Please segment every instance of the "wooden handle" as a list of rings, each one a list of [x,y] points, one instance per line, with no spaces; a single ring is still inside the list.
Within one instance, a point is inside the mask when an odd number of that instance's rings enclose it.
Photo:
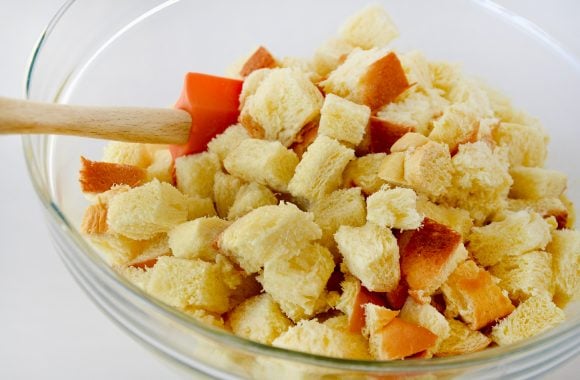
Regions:
[[[131,142],[170,144],[185,144],[188,140],[191,124],[191,117],[187,112],[175,109],[162,109],[127,107],[92,107],[33,102],[0,97],[0,134],[47,134],[70,135]]]

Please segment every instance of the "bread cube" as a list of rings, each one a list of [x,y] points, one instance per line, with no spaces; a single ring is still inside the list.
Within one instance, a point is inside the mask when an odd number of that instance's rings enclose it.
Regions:
[[[313,57],[313,66],[317,74],[322,78],[326,78],[330,72],[336,69],[339,65],[343,63],[346,58],[354,48],[354,46],[342,39],[337,38],[333,38],[326,41],[320,46],[316,50]]]
[[[369,49],[377,47],[383,47],[399,36],[399,33],[391,18],[381,5],[375,4],[366,7],[353,15],[347,20],[341,28],[339,34],[342,39],[355,46],[364,49]]]
[[[152,161],[150,165],[146,168],[148,180],[152,180],[154,178],[158,179],[161,182],[173,183],[173,158],[170,151],[167,149],[161,149],[154,152],[152,157]]]
[[[320,238],[322,234],[320,227],[315,223],[313,214],[300,211],[295,205],[287,203],[281,203],[275,206],[263,206],[248,213],[231,224],[220,236],[218,242],[219,248],[249,273],[257,273],[265,263],[275,256],[291,256],[295,254],[312,241]]]
[[[222,169],[218,157],[214,154],[207,152],[178,157],[175,161],[175,175],[177,187],[184,195],[196,195],[202,197],[211,197],[212,195],[215,174]]]
[[[359,279],[349,274],[345,274],[345,279],[341,283],[342,293],[336,306],[336,308],[344,313],[346,318],[347,330],[353,333],[361,334],[365,325],[365,305],[369,303],[380,306],[385,306],[385,300],[376,293],[372,293],[362,286]]]
[[[343,173],[343,183],[345,187],[360,187],[365,195],[369,195],[379,190],[382,185],[386,182],[378,176],[379,170],[383,161],[387,155],[384,153],[377,153],[375,154],[368,154],[354,159],[348,163]]]
[[[263,290],[260,284],[256,279],[256,275],[242,275],[240,283],[233,289],[230,295],[230,308],[234,308],[246,300],[257,295],[261,294]]]
[[[417,206],[416,206],[418,213],[428,218],[446,226],[459,233],[462,235],[463,239],[467,238],[473,226],[473,222],[469,214],[466,210],[438,205],[429,201],[424,197],[419,197],[417,200]]]
[[[350,273],[358,277],[366,288],[372,291],[386,292],[392,290],[398,285],[400,277],[399,258],[399,250],[396,239],[389,229],[382,228],[372,223],[368,223],[361,227],[341,226],[334,236],[343,257],[343,261]]]
[[[560,309],[548,298],[541,296],[532,296],[517,306],[514,312],[502,320],[492,328],[491,337],[494,342],[501,346],[512,344],[530,338],[543,332],[561,323],[565,320],[565,313]]]
[[[510,173],[513,179],[513,184],[510,190],[510,197],[524,199],[534,199],[559,197],[563,194],[567,187],[567,176],[563,173],[556,171],[547,169],[532,167],[526,167],[520,166],[511,168]]]
[[[404,179],[409,186],[419,193],[422,193],[431,199],[436,199],[445,193],[451,184],[453,170],[451,158],[448,147],[442,144],[430,141],[426,144],[405,153],[404,170]]]
[[[291,145],[299,131],[307,124],[318,116],[323,102],[323,96],[305,74],[298,70],[287,68],[271,69],[260,82],[254,92],[246,97],[241,109],[240,121],[249,132],[252,137],[264,138],[268,140],[277,140],[287,147]]]
[[[107,191],[115,186],[126,185],[133,187],[139,186],[145,182],[147,178],[147,172],[143,169],[139,167],[130,165],[104,162],[99,162],[91,161],[81,156],[81,168],[79,172],[79,180],[83,193],[102,193]]]
[[[357,145],[361,142],[370,117],[370,109],[366,106],[357,104],[332,94],[328,94],[325,99],[321,111],[321,116],[319,125],[318,134],[330,137],[353,145]]]
[[[369,144],[370,152],[375,153],[390,153],[392,145],[407,133],[414,131],[415,128],[404,125],[395,124],[389,121],[373,116],[371,116],[369,126],[368,134],[370,135],[369,140]]]
[[[417,195],[413,190],[402,188],[392,188],[384,187],[367,198],[367,221],[372,222],[382,227],[394,228],[402,230],[410,230],[419,228],[423,218],[417,211],[416,207]]]
[[[227,218],[231,207],[235,201],[236,196],[242,187],[246,185],[245,181],[233,175],[227,174],[220,171],[215,174],[213,188],[213,197],[218,215],[223,218]]]
[[[430,354],[437,351],[442,342],[450,336],[451,330],[448,320],[434,307],[429,304],[419,304],[412,297],[408,297],[402,309],[401,309],[398,317],[403,320],[423,327],[427,329],[437,336],[437,341],[433,348],[430,349]]]
[[[132,284],[141,290],[145,291],[146,285],[149,280],[151,273],[149,270],[141,268],[130,266],[119,265],[113,267],[114,270]]]
[[[505,256],[516,256],[531,251],[544,249],[551,239],[549,224],[537,213],[525,210],[510,214],[502,221],[491,223],[483,227],[474,227],[469,237],[469,250],[480,265],[487,266],[495,265],[503,260]]]
[[[515,309],[509,298],[505,295],[500,287],[495,282],[490,274],[484,269],[479,267],[471,260],[467,260],[458,266],[441,287],[447,307],[446,312],[450,314],[458,313],[466,324],[473,330],[478,330],[499,319],[511,313]]]
[[[259,69],[268,68],[273,68],[277,66],[276,60],[268,50],[262,46],[259,46],[245,61],[240,70],[238,74],[242,77],[246,77],[254,71]]]
[[[146,241],[134,240],[119,234],[113,233],[109,231],[109,232],[101,234],[93,234],[89,235],[90,242],[103,254],[106,261],[109,265],[123,265],[128,263],[140,254],[146,245]]]
[[[297,166],[299,161],[295,153],[291,150],[286,148],[278,141],[269,141],[254,139],[246,139],[239,144],[233,151],[229,153],[224,161],[224,166],[229,173],[250,182],[256,182],[270,187],[275,190],[285,192]]]
[[[169,240],[169,245],[174,256],[187,259],[191,259],[198,258],[207,261],[211,261],[215,260],[215,256],[218,252],[213,245],[220,233],[228,227],[230,223],[217,217],[204,217],[183,223],[178,225],[168,232]]]
[[[211,153],[216,154],[221,162],[223,162],[228,154],[232,151],[244,140],[250,138],[250,136],[242,124],[236,124],[226,128],[224,132],[214,137],[208,144],[208,151]]]
[[[338,188],[342,181],[342,174],[349,161],[354,158],[354,151],[343,146],[335,140],[325,136],[319,136],[310,146],[300,162],[296,168],[294,175],[290,181],[288,189],[293,196],[305,198],[310,201],[314,201],[330,193]]]
[[[490,338],[478,331],[473,331],[462,322],[454,319],[447,319],[450,329],[450,333],[447,339],[441,342],[434,356],[441,357],[451,356],[480,351],[487,347],[491,342]]]
[[[552,239],[546,250],[552,254],[552,265],[554,293],[554,301],[558,305],[562,307],[577,295],[580,288],[580,232],[573,230],[558,230],[552,232]]]
[[[187,220],[193,220],[202,217],[206,217],[217,216],[213,201],[211,198],[203,198],[195,195],[187,196],[187,201],[188,213]]]
[[[430,139],[421,134],[413,132],[409,132],[404,135],[392,145],[390,149],[391,153],[400,152],[404,152],[412,148],[417,148],[428,143]]]
[[[183,310],[184,313],[198,321],[206,325],[222,330],[228,330],[224,323],[223,318],[219,314],[206,311],[206,310],[194,307],[188,307]]]
[[[558,224],[558,228],[566,228],[568,223],[569,215],[568,209],[562,200],[558,198],[541,198],[539,199],[508,199],[507,206],[507,211],[512,211],[514,212],[529,209],[539,214],[545,218],[552,216],[555,217]]]
[[[308,59],[300,57],[285,56],[279,60],[279,66],[281,67],[294,69],[302,72],[312,83],[317,83],[321,80],[321,76],[317,73],[314,64]]]
[[[247,99],[254,95],[263,80],[269,76],[273,69],[259,69],[254,71],[244,79],[241,93],[240,94],[240,110],[244,108]],[[263,128],[259,125],[246,115],[248,123],[245,126],[240,120],[240,123],[246,130],[250,137],[259,138],[263,138],[265,133]]]
[[[151,152],[148,148],[146,144],[134,143],[112,141],[107,143],[104,149],[103,160],[104,162],[136,166],[142,169],[146,169],[151,164],[152,160]]]
[[[411,91],[419,91],[425,93],[427,93],[433,89],[433,81],[431,71],[428,60],[422,52],[418,50],[413,50],[401,55],[400,59],[406,75],[410,83],[414,83]]]
[[[188,212],[187,198],[174,187],[164,182],[160,182],[156,179],[146,184],[117,195],[111,199],[108,208],[107,223],[111,231],[135,240],[148,240],[157,234],[167,232],[175,226],[186,221]]]
[[[478,114],[470,107],[465,104],[461,103],[459,104],[454,104],[444,110],[442,116],[433,122],[433,128],[429,134],[429,138],[434,141],[441,142],[447,144],[451,153],[456,153],[460,144],[477,141],[479,126]]]
[[[239,336],[265,344],[269,344],[294,324],[282,313],[279,307],[269,294],[266,293],[249,298],[229,313],[228,318],[228,322],[232,329],[233,333]]]
[[[107,220],[107,214],[108,208],[106,204],[101,203],[97,203],[89,206],[85,211],[83,217],[81,224],[81,232],[84,234],[101,234],[106,233],[108,229]]]
[[[451,103],[462,103],[471,108],[475,113],[476,111],[477,118],[491,118],[495,116],[486,92],[483,88],[482,82],[480,80],[470,77],[462,77],[453,84],[450,91],[447,95],[447,97]]]
[[[229,210],[227,218],[229,220],[234,220],[257,208],[268,205],[275,205],[279,203],[276,197],[266,186],[253,182],[242,186],[237,193],[234,202]]]
[[[138,255],[126,263],[127,266],[146,269],[154,266],[160,256],[166,256],[171,255],[171,250],[168,241],[168,236],[165,234],[161,234],[150,240],[143,242],[142,247]]]
[[[545,131],[540,127],[523,125],[519,124],[502,122],[492,132],[493,140],[500,146],[505,146],[509,148],[509,158],[511,166],[542,167],[547,156],[547,147],[549,138]]]
[[[385,181],[388,184],[394,186],[403,186],[408,185],[404,175],[405,171],[405,158],[406,156],[404,152],[398,152],[396,153],[392,153],[386,156],[381,163],[379,167],[378,176],[381,180]]]

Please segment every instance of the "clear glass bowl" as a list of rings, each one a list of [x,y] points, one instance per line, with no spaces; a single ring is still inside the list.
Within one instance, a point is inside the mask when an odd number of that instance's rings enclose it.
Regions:
[[[345,18],[363,5],[359,2],[328,0],[271,1],[263,0],[239,1],[109,0],[103,1],[79,0],[68,2],[55,17],[42,37],[29,69],[26,95],[33,100],[82,104],[156,106],[170,105],[177,99],[184,72],[195,71],[221,74],[232,61],[258,44],[263,44],[278,55],[310,56],[318,44],[332,36]],[[128,333],[157,353],[190,371],[224,378],[331,378],[335,376],[354,378],[480,378],[531,378],[546,372],[575,356],[580,350],[580,309],[576,303],[567,308],[567,321],[556,329],[523,343],[458,357],[390,362],[375,362],[340,360],[284,350],[251,342],[205,326],[149,297],[113,272],[84,240],[77,230],[86,202],[80,193],[77,178],[80,154],[99,159],[104,142],[72,137],[33,136],[22,138],[31,179],[45,208],[50,230],[63,261],[80,285],[97,305]],[[580,64],[535,26],[487,1],[449,1],[438,2],[412,1],[381,1],[400,28],[401,37],[393,46],[402,51],[421,49],[429,58],[462,62],[466,71],[479,76],[511,97],[515,104],[541,119],[551,134],[549,166],[566,172],[570,177],[570,197],[578,203],[580,196],[579,170],[576,163],[580,157],[576,139],[580,113],[574,111],[580,98]]]

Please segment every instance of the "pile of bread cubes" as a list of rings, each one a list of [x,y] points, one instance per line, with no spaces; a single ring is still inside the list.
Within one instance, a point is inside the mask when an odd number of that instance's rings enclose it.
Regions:
[[[350,17],[337,36],[320,46],[311,60],[275,57],[262,46],[233,66],[230,75],[244,79],[239,120],[210,142],[206,151],[173,159],[167,147],[114,142],[107,145],[102,162],[82,159],[80,179],[83,191],[91,200],[82,223],[82,231],[120,274],[146,293],[212,326],[264,344],[339,358],[387,360],[464,354],[495,345],[509,345],[543,332],[566,319],[562,308],[577,295],[579,280],[580,234],[572,229],[574,208],[565,196],[567,176],[544,167],[549,137],[537,120],[514,108],[505,96],[463,73],[457,64],[429,61],[420,52],[394,53],[387,46],[399,33],[388,15],[380,6],[370,6]]]

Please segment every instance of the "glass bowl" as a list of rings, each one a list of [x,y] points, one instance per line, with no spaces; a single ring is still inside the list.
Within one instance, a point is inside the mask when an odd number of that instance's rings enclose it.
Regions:
[[[335,34],[340,24],[363,4],[353,1],[320,0],[314,1],[210,1],[142,0],[107,1],[75,0],[67,2],[54,18],[40,40],[28,72],[27,97],[32,100],[81,104],[156,106],[169,106],[177,99],[184,73],[191,70],[221,75],[229,64],[258,44],[263,44],[279,56],[310,56],[318,44]],[[130,335],[159,354],[191,372],[226,378],[434,378],[535,378],[580,353],[580,307],[575,302],[566,309],[567,319],[560,327],[522,343],[457,357],[386,362],[341,360],[285,350],[252,342],[200,324],[193,319],[147,296],[111,270],[77,231],[86,202],[80,192],[77,178],[80,154],[99,159],[104,141],[81,138],[48,136],[23,137],[24,150],[32,182],[45,208],[49,228],[62,259],[79,284],[97,305]],[[392,47],[402,51],[421,49],[428,58],[462,62],[464,69],[505,92],[517,106],[540,118],[551,134],[550,152],[548,166],[566,172],[570,178],[569,195],[573,201],[580,201],[579,170],[576,163],[580,158],[574,135],[580,120],[580,113],[573,112],[580,97],[580,65],[551,38],[532,24],[489,1],[394,1],[381,1],[399,27],[401,36]]]

